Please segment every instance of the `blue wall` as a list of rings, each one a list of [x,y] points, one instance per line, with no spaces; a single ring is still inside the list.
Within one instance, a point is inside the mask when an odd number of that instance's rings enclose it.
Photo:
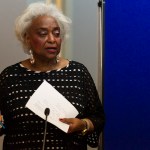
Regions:
[[[104,131],[104,150],[150,150],[150,0],[106,0],[105,9],[105,43],[104,66],[104,105],[106,116],[106,125]]]

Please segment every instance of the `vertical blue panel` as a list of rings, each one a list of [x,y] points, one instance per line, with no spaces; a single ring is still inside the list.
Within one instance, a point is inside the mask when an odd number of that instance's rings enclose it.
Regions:
[[[106,0],[105,9],[105,45],[104,68],[104,106],[106,114],[106,124],[104,132],[104,150],[150,150],[150,0]]]

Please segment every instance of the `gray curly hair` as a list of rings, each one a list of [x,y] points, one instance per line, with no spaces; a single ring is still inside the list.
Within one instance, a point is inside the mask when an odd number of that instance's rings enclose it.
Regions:
[[[59,10],[58,10],[54,4],[46,4],[43,2],[37,2],[35,3],[31,3],[25,10],[16,20],[15,25],[15,32],[18,40],[21,42],[25,53],[29,54],[29,48],[26,42],[25,37],[26,33],[28,29],[32,23],[32,20],[39,16],[44,16],[42,15],[50,16],[54,17],[56,20],[60,28],[61,34],[61,38],[63,39],[67,37],[68,37],[68,32],[70,28],[71,20],[71,19],[66,16]]]

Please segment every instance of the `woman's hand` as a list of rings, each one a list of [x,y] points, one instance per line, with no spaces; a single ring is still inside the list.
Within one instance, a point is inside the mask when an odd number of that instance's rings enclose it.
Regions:
[[[69,128],[68,133],[79,132],[85,129],[85,122],[83,120],[76,118],[60,118],[59,120],[64,123],[68,124],[69,126]]]

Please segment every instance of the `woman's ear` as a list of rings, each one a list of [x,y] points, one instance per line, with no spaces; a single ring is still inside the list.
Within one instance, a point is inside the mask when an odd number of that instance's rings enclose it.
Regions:
[[[31,45],[30,44],[30,40],[28,32],[27,34],[26,32],[24,36],[25,42],[26,44],[29,49],[30,49]]]

